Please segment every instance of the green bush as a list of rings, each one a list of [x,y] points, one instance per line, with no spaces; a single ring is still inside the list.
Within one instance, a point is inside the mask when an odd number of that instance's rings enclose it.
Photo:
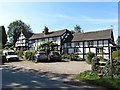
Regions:
[[[118,51],[113,51],[112,54],[112,59],[116,59],[120,57],[120,50],[116,50]],[[120,60],[120,59],[119,58],[119,60]]]
[[[16,54],[21,58],[23,58],[23,48],[21,48],[21,49],[16,51]]]
[[[63,54],[62,57],[64,59],[70,59],[71,57],[71,55],[67,54]]]
[[[95,56],[95,54],[91,52],[88,52],[86,56],[86,63],[91,64],[93,56],[94,58]]]
[[[73,61],[83,61],[83,58],[79,57],[78,55],[72,54],[63,54],[62,57],[64,59],[71,59]]]
[[[86,70],[88,71],[85,71],[81,73],[77,76],[77,79],[84,81],[85,80],[93,80],[101,78],[98,76],[90,70]]]
[[[83,58],[79,57],[75,60],[78,61],[83,61]]]
[[[24,50],[23,56],[25,60],[29,60],[33,59],[34,55],[36,51],[37,50],[26,50],[25,52]]]

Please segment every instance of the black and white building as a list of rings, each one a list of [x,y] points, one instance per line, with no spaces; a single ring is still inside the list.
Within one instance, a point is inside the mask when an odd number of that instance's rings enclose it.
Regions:
[[[91,51],[92,52],[96,54],[96,56],[102,56],[107,59],[110,59],[113,48],[115,46],[114,42],[114,38],[112,29],[102,30],[89,32],[81,33],[76,33],[72,34],[69,30],[66,29],[54,31],[50,32],[48,28],[46,27],[45,27],[42,33],[30,34],[29,36],[23,32],[22,31],[17,41],[15,46],[18,48],[19,47],[23,47],[27,48],[31,50],[37,50],[38,46],[42,43],[48,41],[52,41],[57,44],[58,44],[58,52],[59,50],[61,54],[78,54],[81,58],[85,59],[86,54]]]
[[[64,43],[64,46],[62,50],[63,50],[63,53],[74,54],[76,53],[77,54],[82,58],[85,59],[85,55],[89,52],[92,52],[96,54],[96,56],[102,56],[107,59],[110,59],[110,56],[113,48],[115,44],[114,45],[114,40],[113,33],[112,29],[107,29],[109,30],[103,30],[90,32],[82,33],[75,33],[73,34],[73,38],[71,42],[67,43]]]
[[[19,35],[15,44],[15,46],[19,51],[22,47],[24,50],[30,49],[28,48],[29,44],[28,46],[29,38],[34,34],[30,32],[21,31],[19,34]]]
[[[62,45],[65,43],[67,43],[67,42],[72,40],[73,36],[72,38],[72,35],[70,31],[66,29],[55,31],[49,32],[49,30],[46,26],[44,30],[42,33],[33,34],[29,40],[29,48],[32,49],[37,50],[38,46],[44,42],[51,41],[53,41],[54,44],[55,42],[58,46],[58,52],[59,50],[61,54],[62,49]]]

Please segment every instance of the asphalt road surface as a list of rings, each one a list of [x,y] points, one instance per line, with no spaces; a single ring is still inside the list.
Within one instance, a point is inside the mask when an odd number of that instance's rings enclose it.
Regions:
[[[43,89],[47,88],[45,89],[50,88],[59,88],[57,89],[62,88],[64,89],[65,88],[69,89],[74,88],[81,90],[99,90],[94,88],[95,87],[85,86],[75,86],[66,84],[59,80],[51,80],[51,78],[49,77],[45,77],[45,74],[43,73],[38,72],[31,70],[32,71],[28,70],[30,71],[20,68],[16,68],[12,66],[8,65],[3,65],[2,68],[2,87],[3,89],[8,88],[45,88]]]

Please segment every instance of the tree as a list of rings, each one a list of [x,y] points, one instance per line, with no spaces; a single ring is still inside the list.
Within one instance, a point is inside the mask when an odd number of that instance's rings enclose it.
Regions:
[[[78,33],[81,33],[81,29],[80,25],[76,25],[74,28],[74,31]]]
[[[3,48],[6,43],[7,41],[7,36],[4,26],[0,26],[0,33],[1,35],[0,36],[2,36],[0,40],[2,44],[2,46]]]
[[[95,55],[93,52],[88,52],[86,56],[86,62],[89,64],[91,64],[92,58],[96,56]]]
[[[51,42],[53,41],[49,41],[47,42],[43,42],[43,43],[39,45],[38,50],[46,50],[46,51],[48,55],[49,51],[51,51],[55,50],[56,47],[58,47],[58,44]]]
[[[14,44],[12,45],[14,45],[21,31],[32,32],[30,27],[31,26],[24,23],[24,22],[20,20],[15,20],[17,21],[13,21],[13,22],[9,24],[8,28],[8,32],[7,32],[9,39],[10,37],[10,42]]]

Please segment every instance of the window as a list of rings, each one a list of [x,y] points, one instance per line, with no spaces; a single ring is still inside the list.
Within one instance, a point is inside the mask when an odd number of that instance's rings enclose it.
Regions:
[[[42,37],[41,41],[45,41],[44,37],[43,39]]]
[[[97,41],[94,41],[94,45],[97,45]]]
[[[78,52],[78,48],[74,48],[74,52]]]
[[[57,41],[57,37],[53,37],[53,41]]]
[[[99,47],[98,49],[97,47],[97,53],[102,53],[103,51],[103,47]]]
[[[93,41],[89,41],[89,46],[93,46],[94,42],[93,44]]]
[[[99,42],[99,45],[102,45],[103,44],[101,39]]]
[[[79,46],[79,42],[76,42],[76,46]]]
[[[108,40],[104,40],[104,45],[108,45]]]
[[[71,47],[71,43],[67,43],[67,46],[70,47]]]
[[[86,42],[83,44],[87,47],[88,46],[88,42]]]

